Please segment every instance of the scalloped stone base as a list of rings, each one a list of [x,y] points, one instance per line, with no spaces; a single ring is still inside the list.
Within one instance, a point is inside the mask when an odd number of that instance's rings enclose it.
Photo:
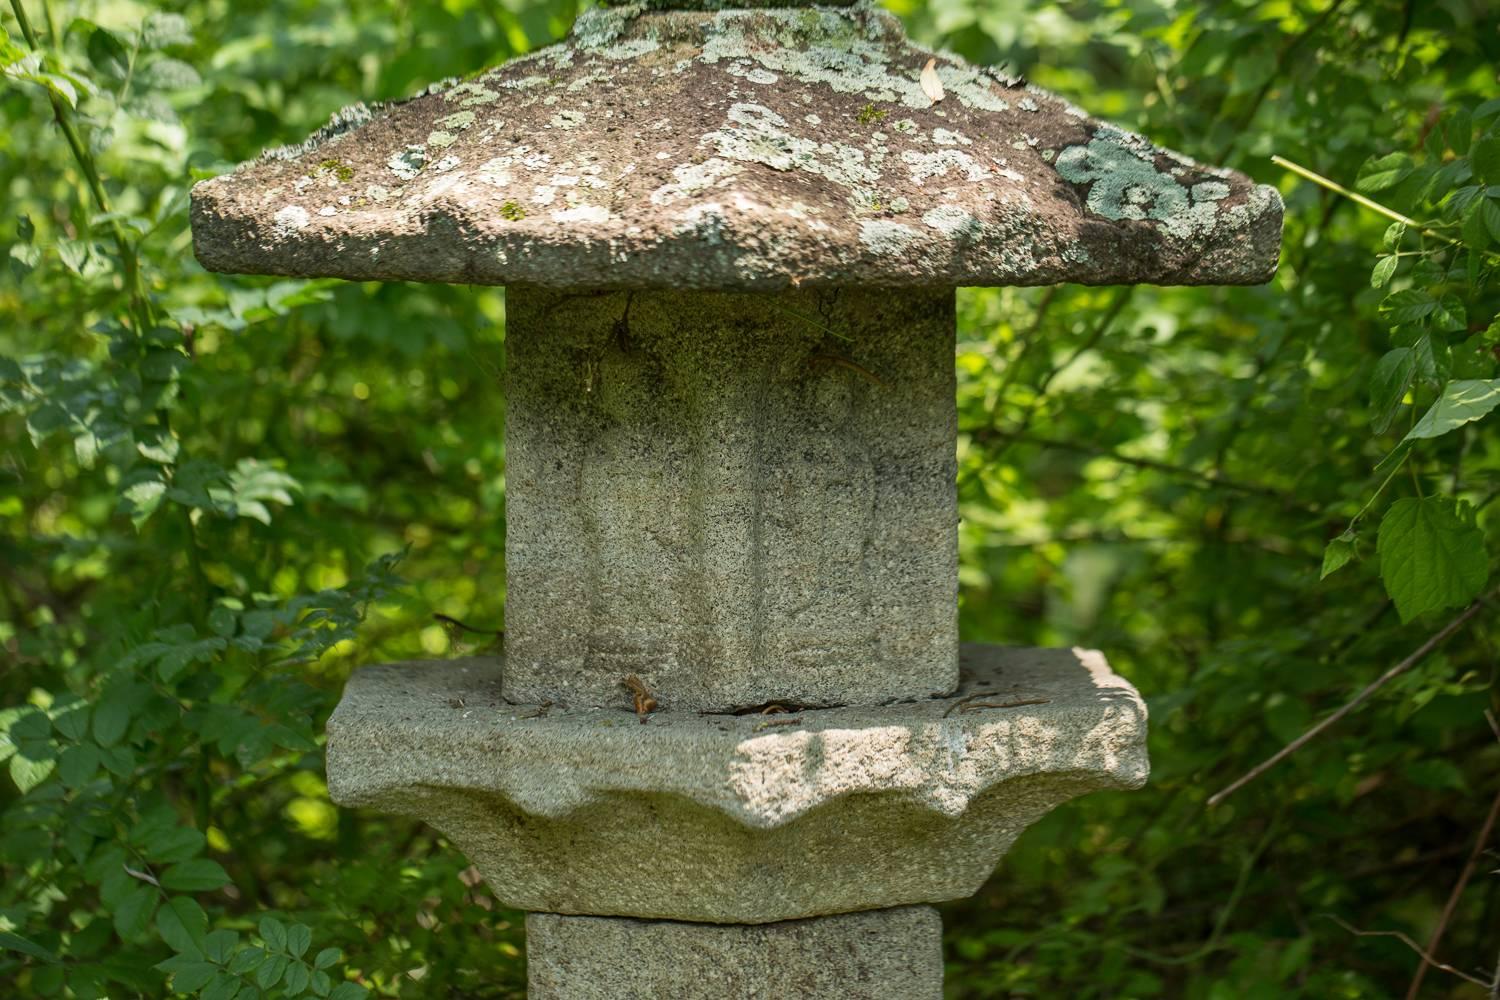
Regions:
[[[472,860],[504,904],[531,911],[741,924],[753,924],[961,898],[975,893],[1025,826],[1068,799],[1098,789],[1139,787],[1147,777],[1145,706],[1097,651],[966,646],[961,653],[963,682],[953,697],[761,717],[661,711],[641,722],[630,711],[511,705],[500,696],[502,659],[398,663],[360,670],[328,724],[327,763],[330,793],[336,802],[420,817],[438,829]]]
[[[635,1000],[660,997],[676,1000],[774,1000],[793,997],[805,1000],[938,1000],[942,995],[943,971],[940,918],[929,906],[891,909],[759,925],[715,925],[605,917],[529,914],[527,920],[528,1000]]]

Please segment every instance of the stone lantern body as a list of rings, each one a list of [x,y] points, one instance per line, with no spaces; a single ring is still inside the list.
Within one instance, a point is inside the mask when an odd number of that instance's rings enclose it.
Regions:
[[[957,623],[953,288],[964,285],[1255,283],[1271,277],[1280,243],[1280,202],[1273,190],[1163,150],[1021,82],[909,44],[894,18],[866,4],[780,7],[685,0],[586,12],[566,42],[395,105],[345,109],[319,134],[194,189],[195,252],[206,267],[227,272],[506,285],[507,627],[504,657],[376,666],[356,673],[329,725],[328,776],[334,799],[422,817],[471,857],[502,902],[526,910],[533,997],[938,997],[943,977],[935,903],[974,893],[1022,829],[1062,801],[1093,789],[1138,787],[1147,777],[1144,705],[1097,651],[960,646]]]

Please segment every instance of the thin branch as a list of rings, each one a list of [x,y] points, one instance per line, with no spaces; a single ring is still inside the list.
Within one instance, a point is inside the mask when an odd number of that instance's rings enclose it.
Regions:
[[[1467,981],[1488,989],[1492,983],[1473,976],[1447,964],[1435,960],[1407,935],[1401,932],[1385,930],[1377,931],[1362,930],[1354,927],[1333,914],[1319,914],[1323,917],[1332,921],[1350,933],[1360,937],[1390,937],[1399,940],[1419,955],[1425,964],[1450,973]]]
[[[1451,891],[1438,922],[1427,942],[1427,952],[1436,954],[1450,921],[1487,845],[1500,811],[1500,793],[1497,794],[1467,860]],[[1406,995],[1406,1000],[1416,1000],[1426,973],[1427,965],[1423,964],[1416,970]]]
[[[1320,512],[1298,501],[1296,497],[1273,487],[1223,478],[1201,471],[1156,460],[1125,455],[1103,446],[1039,436],[991,427],[981,427],[965,431],[975,441],[982,444],[996,439],[1103,457],[1130,466],[1193,480],[1208,486],[1273,499],[1313,515]]]
[[[1368,685],[1331,715],[1310,728],[1279,751],[1207,800],[1208,807],[1215,806],[1239,789],[1275,766],[1344,718],[1392,680],[1418,663],[1461,628],[1485,606],[1486,597],[1477,600],[1426,641],[1412,653]],[[1488,596],[1500,592],[1499,588]]]

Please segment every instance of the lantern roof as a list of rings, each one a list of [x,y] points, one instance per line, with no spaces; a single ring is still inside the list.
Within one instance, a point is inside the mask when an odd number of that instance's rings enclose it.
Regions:
[[[931,286],[1085,284],[1250,284],[1270,279],[1279,254],[1282,208],[1277,192],[1234,171],[1204,166],[1109,124],[1032,85],[911,44],[896,18],[870,5],[761,8],[679,0],[671,11],[622,6],[583,13],[567,40],[461,81],[445,82],[398,104],[349,107],[301,145],[278,149],[193,189],[194,251],[214,271],[355,279],[583,287],[775,290],[800,285]]]

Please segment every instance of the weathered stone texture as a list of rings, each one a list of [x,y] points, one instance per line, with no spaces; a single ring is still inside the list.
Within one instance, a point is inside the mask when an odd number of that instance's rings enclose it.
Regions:
[[[954,697],[887,706],[805,711],[789,717],[661,712],[642,725],[630,711],[510,705],[500,695],[503,661],[482,659],[373,666],[353,675],[328,726],[327,763],[330,793],[336,802],[419,816],[440,830],[475,863],[502,902],[523,910],[733,923],[758,923],[966,897],[978,889],[1022,829],[1049,810],[1088,790],[1139,787],[1147,775],[1145,705],[1095,651],[964,647],[964,682]]]
[[[635,292],[604,296],[515,287],[507,295],[507,666],[503,693],[514,702],[626,706],[632,701],[621,680],[636,674],[665,709],[731,710],[775,701],[797,705],[868,704],[949,693],[958,682],[953,293],[917,289],[898,297],[862,289],[780,294]]]
[[[1205,167],[1100,121],[1043,91],[909,44],[894,17],[863,3],[847,8],[643,12],[639,6],[585,12],[568,41],[393,106],[348,109],[305,145],[280,151],[193,189],[192,217],[196,254],[205,267],[220,271],[565,287],[656,287],[777,290],[800,285],[954,286],[1083,283],[1235,284],[1266,281],[1274,271],[1280,243],[1281,204],[1276,192],[1234,172]],[[943,91],[937,102],[919,80],[930,58]]]
[[[940,919],[929,907],[905,907],[755,926],[702,924],[533,913],[527,916],[528,1000],[866,1000],[940,1000],[943,974]]]

